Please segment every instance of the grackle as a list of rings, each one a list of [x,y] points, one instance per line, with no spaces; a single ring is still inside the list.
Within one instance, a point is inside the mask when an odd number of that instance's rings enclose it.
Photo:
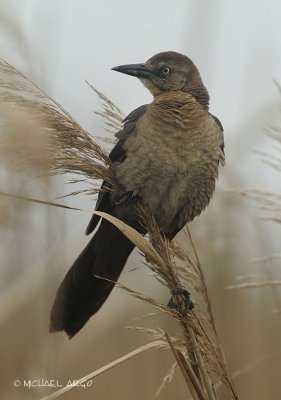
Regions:
[[[99,194],[95,210],[103,211],[115,216],[145,235],[145,230],[139,219],[137,204],[141,204],[153,215],[166,238],[170,240],[188,223],[201,213],[209,203],[215,188],[219,164],[224,164],[224,150],[223,129],[219,120],[209,112],[209,94],[203,83],[197,68],[189,58],[179,53],[169,51],[155,55],[143,64],[120,65],[113,70],[139,78],[154,97],[153,103],[141,106],[129,114],[123,122],[123,128],[116,134],[117,142],[110,154],[113,170],[121,188],[121,192],[101,190]],[[114,283],[97,278],[101,276],[116,282],[134,246],[131,241],[109,222],[94,214],[86,230],[86,235],[98,228],[86,247],[78,257],[66,275],[58,290],[51,312],[50,332],[65,331],[69,337],[74,336],[101,307],[114,287]]]

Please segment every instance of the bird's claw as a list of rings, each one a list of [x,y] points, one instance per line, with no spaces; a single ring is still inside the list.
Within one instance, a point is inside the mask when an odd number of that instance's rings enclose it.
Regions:
[[[173,290],[171,299],[169,301],[167,305],[169,307],[178,311],[181,316],[186,316],[190,310],[194,309],[194,304],[191,299],[190,296],[190,292],[189,292],[183,287],[179,287],[181,288],[175,289]]]
[[[138,200],[138,196],[133,193],[132,191],[129,191],[125,193],[115,201],[115,205],[126,205],[126,206],[131,204],[137,201]]]

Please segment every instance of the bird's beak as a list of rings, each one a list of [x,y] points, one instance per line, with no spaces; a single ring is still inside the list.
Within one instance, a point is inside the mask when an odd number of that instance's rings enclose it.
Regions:
[[[123,65],[112,68],[112,70],[116,71],[133,76],[140,78],[148,78],[151,76],[152,72],[148,70],[145,66],[145,64],[130,64],[128,65]]]

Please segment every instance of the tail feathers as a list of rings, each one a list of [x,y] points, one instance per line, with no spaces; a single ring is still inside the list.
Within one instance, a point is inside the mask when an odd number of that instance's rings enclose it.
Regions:
[[[97,275],[116,282],[134,246],[121,232],[106,220],[102,220],[100,227],[88,244],[67,273],[59,288],[51,311],[50,322],[50,332],[65,331],[70,338],[73,337],[100,308],[108,297],[114,287],[114,283],[95,277]]]

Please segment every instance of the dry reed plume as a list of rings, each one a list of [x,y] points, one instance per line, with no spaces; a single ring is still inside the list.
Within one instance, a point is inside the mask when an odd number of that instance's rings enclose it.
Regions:
[[[184,300],[181,295],[174,295],[175,291],[184,283],[196,293],[199,300],[194,310],[185,315],[161,304],[156,300],[118,284],[124,290],[174,318],[182,329],[182,338],[176,338],[161,330],[138,328],[153,340],[150,344],[139,349],[106,366],[100,371],[96,371],[81,379],[81,383],[136,355],[153,347],[159,347],[172,350],[176,361],[163,381],[161,388],[171,380],[177,367],[181,371],[193,399],[203,400],[207,399],[216,400],[221,396],[225,399],[238,399],[221,350],[217,336],[206,284],[198,255],[188,228],[184,229],[171,244],[162,236],[153,218],[145,210],[139,209],[149,233],[149,241],[133,229],[115,218],[104,213],[96,212],[119,228],[139,249],[145,258],[148,266],[158,280],[166,287],[176,304],[180,307]],[[109,167],[110,161],[105,151],[96,143],[91,134],[84,130],[63,108],[12,66],[2,60],[0,64],[1,81],[0,88],[1,111],[4,112],[3,106],[16,116],[23,115],[33,127],[29,142],[20,158],[20,168],[30,169],[43,160],[42,174],[54,175],[71,173],[76,175],[72,182],[84,181],[89,188],[84,191],[91,194],[96,193],[95,180],[105,179],[116,189],[118,184]],[[104,119],[108,129],[119,129],[123,114],[109,99],[92,87],[103,102],[103,110],[100,114]],[[1,148],[16,154],[15,149],[9,146],[9,130],[0,136]],[[72,388],[68,387],[60,390],[44,399],[54,399]],[[40,148],[46,150],[38,155],[38,150],[33,151],[33,145],[38,148],[36,142],[40,140]],[[20,126],[15,130],[15,135],[21,135]],[[8,118],[5,125],[11,126]],[[57,205],[48,201],[42,203]],[[189,243],[189,250],[185,247]]]
[[[281,225],[281,194],[276,192],[270,192],[254,188],[245,188],[241,189],[232,189],[231,192],[248,198],[256,202],[264,214],[260,217],[265,221],[270,221]],[[230,285],[225,288],[230,289],[234,289],[255,288],[281,286],[281,279],[277,280],[277,279],[259,282],[255,281],[249,281],[246,277],[242,282],[236,285]],[[262,156],[264,162],[279,173],[281,170],[281,159],[279,155],[275,156],[260,152],[256,152]],[[281,154],[281,127],[273,127],[268,130],[267,134],[272,140],[278,153]],[[281,260],[281,254],[279,253],[272,254],[250,260],[253,263],[264,263],[274,260]],[[281,311],[281,304],[279,304],[280,308]]]

